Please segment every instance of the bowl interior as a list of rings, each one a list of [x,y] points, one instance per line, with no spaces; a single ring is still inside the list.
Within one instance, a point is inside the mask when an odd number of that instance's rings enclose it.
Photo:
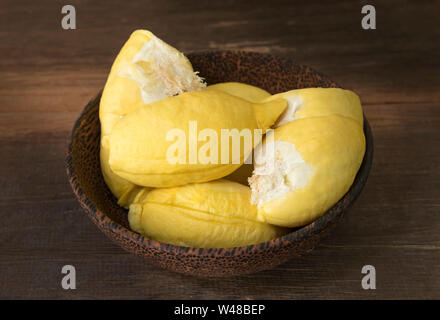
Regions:
[[[93,221],[102,229],[121,230],[121,226],[127,236],[144,245],[146,238],[129,230],[127,215],[127,210],[118,206],[115,198],[111,193],[105,183],[100,170],[99,147],[100,141],[99,104],[100,94],[88,104],[74,126],[72,133],[72,140],[66,158],[68,176],[75,194],[81,204],[86,210]],[[194,67],[209,84],[231,81],[243,82],[260,87],[273,94],[297,88],[316,87],[339,87],[335,83],[323,75],[308,67],[295,64],[290,60],[257,53],[224,51],[220,52],[196,53],[187,55]],[[282,238],[287,241],[292,241],[301,237],[305,237],[313,233],[318,233],[336,218],[341,216],[345,208],[357,197],[366,181],[371,166],[372,152],[372,137],[368,123],[365,119],[364,128],[367,140],[367,149],[364,161],[350,190],[338,203],[320,218],[311,223],[292,232]],[[148,240],[149,243],[165,248],[177,247]]]

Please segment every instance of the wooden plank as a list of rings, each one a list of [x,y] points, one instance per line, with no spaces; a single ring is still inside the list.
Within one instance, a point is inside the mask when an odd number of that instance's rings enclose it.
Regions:
[[[365,31],[360,28],[361,2],[340,1],[336,4],[302,1],[253,2],[231,1],[184,4],[178,0],[122,3],[118,1],[71,1],[78,11],[77,31],[63,31],[60,26],[62,1],[19,1],[5,0],[0,7],[0,188],[0,209],[3,217],[0,226],[0,298],[146,298],[259,299],[348,298],[371,299],[440,298],[440,90],[440,55],[438,14],[440,1],[377,1],[378,30]],[[235,49],[265,52],[292,58],[329,75],[344,87],[354,90],[360,95],[375,138],[375,154],[373,170],[363,193],[336,230],[310,254],[273,269],[253,275],[224,279],[197,279],[160,270],[125,252],[108,240],[87,218],[75,200],[66,179],[63,160],[72,125],[83,107],[103,86],[113,59],[132,30],[146,27],[184,52],[210,50]],[[72,263],[77,268],[78,290],[69,293],[61,289],[61,266]],[[370,263],[377,268],[377,291],[361,290],[361,267]]]

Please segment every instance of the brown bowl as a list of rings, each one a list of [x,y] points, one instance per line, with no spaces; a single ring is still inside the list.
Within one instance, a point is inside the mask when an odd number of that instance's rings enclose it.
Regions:
[[[124,249],[148,260],[156,266],[182,273],[201,276],[221,276],[245,274],[255,272],[275,266],[291,258],[312,250],[316,244],[341,218],[348,207],[356,199],[366,182],[372,164],[373,142],[371,131],[367,120],[363,121],[366,140],[366,152],[360,169],[348,193],[326,213],[315,221],[284,236],[268,242],[243,247],[211,249],[190,248],[161,243],[129,230],[126,210],[120,207],[106,185],[101,174],[99,156],[100,140],[99,103],[101,94],[89,102],[74,125],[70,144],[66,157],[67,174],[74,193],[92,221],[112,240]],[[296,88],[315,87],[339,87],[332,80],[308,67],[296,64],[290,60],[264,54],[245,52],[223,51],[189,54],[188,56],[194,67],[206,80],[208,84],[230,81],[245,82],[262,88],[273,94]]]

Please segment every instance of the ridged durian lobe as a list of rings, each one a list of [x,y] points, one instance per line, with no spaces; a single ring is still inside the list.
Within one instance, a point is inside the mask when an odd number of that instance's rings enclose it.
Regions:
[[[101,97],[100,105],[101,139],[101,152],[100,156],[102,173],[107,184],[112,192],[119,200],[119,205],[126,206],[136,188],[135,184],[114,173],[109,164],[110,149],[106,140],[112,131],[114,126],[128,114],[149,103],[187,91],[204,89],[206,85],[193,69],[188,59],[180,52],[164,42],[147,30],[138,30],[133,32],[120,51],[113,64]]]
[[[136,231],[161,242],[184,246],[204,248],[224,248],[248,245],[267,241],[275,238],[287,232],[286,229],[277,227],[258,221],[256,207],[250,204],[250,189],[240,184],[222,179],[205,183],[187,185],[179,187],[155,189],[144,196],[139,197],[130,207],[129,215],[130,227]]]
[[[166,98],[138,109],[125,117],[116,124],[110,136],[110,154],[109,163],[113,172],[137,185],[153,187],[168,187],[192,183],[209,181],[221,178],[236,170],[248,157],[254,146],[260,142],[262,135],[255,135],[255,130],[259,129],[266,130],[276,119],[286,106],[286,102],[282,99],[266,103],[256,104],[226,93],[214,90],[204,90],[185,93],[172,97]],[[200,160],[201,150],[206,142],[198,138],[207,130],[213,134],[212,140],[216,140],[217,144],[212,149],[217,155],[205,163]],[[170,162],[169,150],[177,143],[174,138],[170,139],[170,133],[183,133],[183,148],[184,156],[175,162]],[[234,137],[239,140],[234,144]],[[198,159],[193,162],[192,158]]]

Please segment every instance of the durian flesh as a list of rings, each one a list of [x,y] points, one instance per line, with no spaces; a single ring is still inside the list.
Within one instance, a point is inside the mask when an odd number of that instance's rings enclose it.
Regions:
[[[218,179],[228,175],[242,165],[250,154],[254,146],[260,142],[262,135],[254,135],[254,131],[259,129],[263,132],[271,126],[288,105],[284,99],[276,99],[263,103],[253,103],[218,90],[204,90],[183,93],[177,96],[164,99],[139,108],[127,115],[115,125],[109,137],[110,154],[109,163],[111,170],[119,176],[137,185],[152,187],[169,187]],[[234,153],[233,139],[225,133],[234,132],[245,134],[254,140],[247,143],[240,138],[240,151]],[[199,158],[205,145],[211,146],[210,153],[215,156],[204,164]],[[199,139],[200,134],[206,130],[212,133],[208,142]],[[178,163],[171,161],[175,153],[179,159]],[[170,154],[176,144],[181,147]],[[176,131],[181,135],[173,136]]]
[[[294,120],[313,117],[323,117],[331,115],[339,115],[350,118],[357,122],[361,126],[363,126],[363,113],[359,98],[354,92],[338,88],[307,88],[305,89],[298,89],[276,94],[264,100],[265,101],[282,98],[286,99],[288,103],[288,107],[278,119],[275,127],[281,126]]]
[[[260,88],[246,84],[242,83],[234,82],[226,82],[207,86],[207,90],[217,90],[222,91],[241,98],[251,102],[257,103],[271,96],[271,94],[264,90]]]
[[[116,124],[128,114],[140,107],[163,98],[187,91],[201,90],[206,86],[193,69],[187,58],[180,52],[167,44],[148,31],[144,30],[136,30],[130,37],[120,51],[114,62],[102,94],[99,113],[101,125],[101,146],[100,150],[101,168],[104,179],[112,192],[119,201],[119,205],[127,207],[129,203],[128,199],[132,198],[138,191],[135,184],[119,176],[112,171],[108,163],[110,152],[109,136]]]
[[[349,189],[361,164],[365,150],[365,138],[363,132],[363,116],[359,98],[351,91],[335,89],[309,88],[311,89],[295,90],[273,96],[267,100],[283,95],[289,102],[289,107],[277,122],[277,127],[272,133],[270,144],[266,142],[260,147],[264,152],[256,152],[255,167],[254,172],[249,181],[252,192],[252,203],[258,206],[258,218],[262,221],[281,226],[290,227],[302,226],[318,218],[343,196]],[[269,135],[264,139],[269,141]]]
[[[102,95],[100,107],[101,133],[101,166],[105,181],[122,206],[129,207],[129,221],[132,229],[162,242],[193,247],[233,247],[267,241],[288,232],[284,227],[295,227],[309,223],[321,215],[345,194],[352,183],[361,163],[365,149],[362,108],[358,96],[349,90],[313,88],[295,90],[273,95],[259,88],[234,82],[211,85],[207,88],[184,55],[145,30],[139,30],[134,32],[121,50],[113,65]],[[241,149],[238,163],[220,164],[189,164],[170,164],[166,158],[166,151],[172,142],[166,140],[166,132],[173,128],[179,128],[188,134],[189,122],[196,120],[199,132],[205,128],[214,128],[220,137],[220,129],[261,129],[264,133],[271,125],[275,128],[257,149],[254,172],[249,181],[250,187],[223,179],[217,180],[237,170],[253,149]],[[264,149],[273,151],[272,157],[259,152]]]
[[[176,245],[203,248],[227,248],[248,245],[268,241],[287,233],[287,229],[278,227],[257,220],[257,208],[250,203],[251,192],[249,187],[223,179],[204,183],[191,184],[179,187],[155,189],[149,192],[140,192],[129,208],[129,216],[130,227],[135,231],[148,236],[159,241]]]

